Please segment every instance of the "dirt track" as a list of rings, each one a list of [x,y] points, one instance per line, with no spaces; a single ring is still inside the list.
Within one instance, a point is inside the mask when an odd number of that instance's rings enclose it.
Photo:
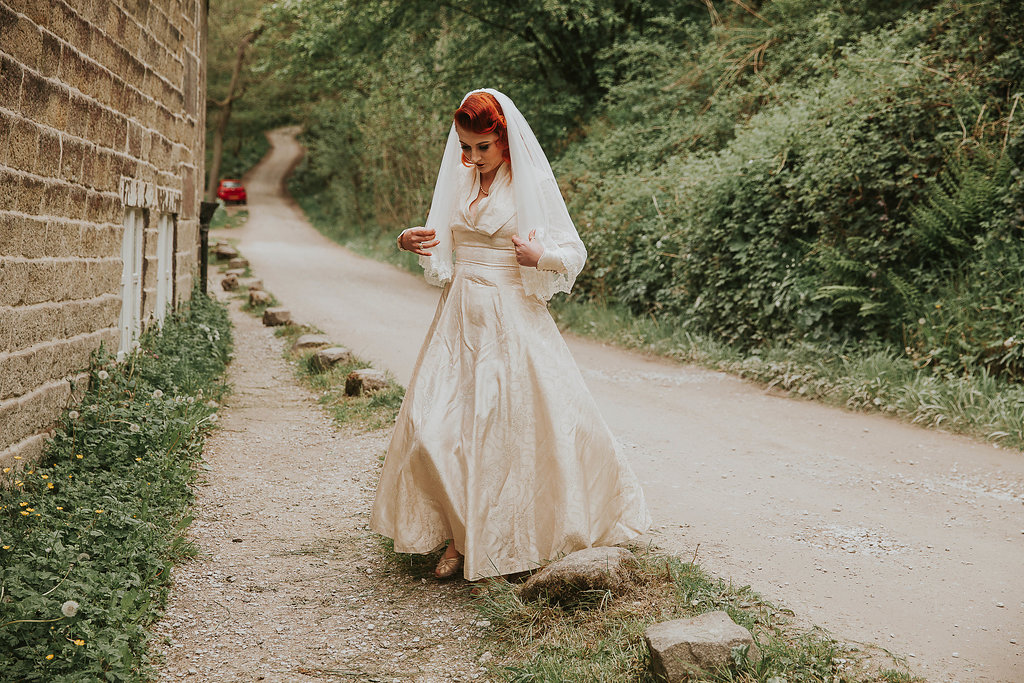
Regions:
[[[569,344],[605,415],[643,483],[656,524],[652,539],[662,547],[691,556],[699,543],[699,560],[709,570],[752,587],[841,637],[876,644],[906,655],[912,668],[932,681],[1024,681],[1024,454],[874,416],[858,414],[775,396],[727,375],[669,363],[572,337]],[[406,382],[439,295],[420,278],[353,254],[319,235],[280,191],[281,178],[301,151],[289,129],[270,133],[274,149],[248,176],[250,220],[234,236],[269,290],[289,306],[297,320],[313,324]]]

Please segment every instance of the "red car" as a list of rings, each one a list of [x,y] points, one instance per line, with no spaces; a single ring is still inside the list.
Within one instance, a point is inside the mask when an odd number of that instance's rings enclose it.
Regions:
[[[217,196],[227,204],[236,203],[245,204],[247,201],[246,191],[241,181],[236,179],[222,179],[219,184],[217,191]]]

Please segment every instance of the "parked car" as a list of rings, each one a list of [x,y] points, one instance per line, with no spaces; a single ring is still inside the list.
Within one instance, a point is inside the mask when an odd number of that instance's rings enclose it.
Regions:
[[[246,191],[241,181],[236,179],[222,179],[219,184],[216,196],[227,204],[237,203],[244,204],[247,202],[247,198]]]

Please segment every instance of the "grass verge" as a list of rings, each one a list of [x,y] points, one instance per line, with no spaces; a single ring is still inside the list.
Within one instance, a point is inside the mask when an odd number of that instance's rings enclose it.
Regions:
[[[474,601],[487,626],[487,646],[494,657],[489,667],[492,677],[516,683],[541,681],[565,683],[603,681],[653,683],[660,680],[652,671],[650,655],[642,632],[654,623],[721,610],[753,634],[762,658],[754,663],[737,651],[730,664],[693,680],[721,682],[814,683],[865,683],[920,680],[911,676],[903,665],[882,651],[869,652],[837,642],[819,629],[803,630],[792,626],[791,613],[766,602],[748,586],[738,586],[707,575],[697,564],[634,546],[639,565],[633,589],[617,597],[602,591],[586,597],[582,603],[562,607],[542,601],[523,602],[512,583],[498,584]]]
[[[151,673],[147,655],[148,625],[158,618],[166,599],[172,564],[194,552],[182,534],[192,518],[186,515],[205,437],[216,421],[217,400],[228,390],[222,379],[231,348],[231,330],[224,308],[195,289],[192,300],[167,319],[162,329],[143,334],[139,351],[117,364],[102,350],[93,357],[82,402],[62,416],[40,462],[8,473],[0,497],[0,665],[4,680],[35,681],[88,680],[122,681],[147,679]]]
[[[210,223],[210,229],[230,229],[239,227],[247,221],[249,214],[248,209],[242,209],[236,208],[229,212],[224,205],[220,205],[214,213]]]
[[[661,323],[648,316],[636,316],[625,309],[565,298],[552,303],[551,310],[561,328],[576,334],[722,371],[786,392],[791,396],[817,400],[853,410],[884,413],[920,425],[974,436],[1006,447],[1024,449],[1024,386],[994,378],[982,369],[973,376],[940,375],[914,366],[913,362],[892,348],[833,348],[810,344],[797,347],[767,349],[758,354],[746,355],[729,346],[670,323]]]

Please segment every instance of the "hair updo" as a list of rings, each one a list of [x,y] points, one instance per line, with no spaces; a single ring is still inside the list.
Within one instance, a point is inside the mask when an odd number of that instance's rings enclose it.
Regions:
[[[505,162],[511,164],[507,132],[507,124],[500,105],[494,96],[486,92],[474,92],[469,95],[458,109],[454,112],[454,121],[456,125],[465,130],[481,135],[496,133],[498,137],[496,144],[502,151],[502,155]],[[462,163],[467,166],[473,165],[462,153]]]

